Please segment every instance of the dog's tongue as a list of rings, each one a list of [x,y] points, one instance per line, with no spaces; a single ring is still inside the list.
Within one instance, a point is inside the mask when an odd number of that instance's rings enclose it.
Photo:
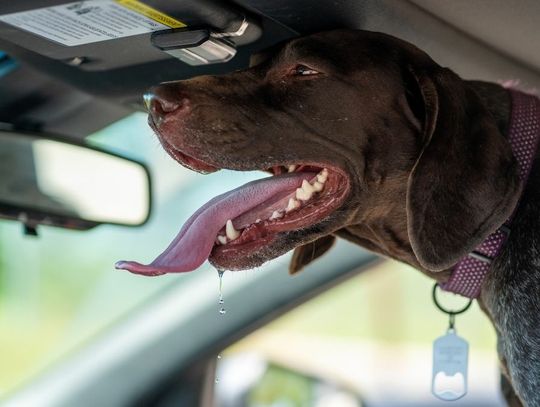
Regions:
[[[209,256],[218,233],[223,227],[228,219],[233,219],[246,212],[269,199],[276,194],[285,191],[292,191],[301,186],[303,179],[310,180],[316,173],[301,172],[269,177],[248,183],[236,189],[218,196],[208,202],[194,213],[187,221],[178,234],[165,251],[150,264],[146,265],[131,261],[120,261],[114,266],[118,269],[128,270],[133,273],[153,276],[168,273],[175,273],[192,271],[199,267]]]

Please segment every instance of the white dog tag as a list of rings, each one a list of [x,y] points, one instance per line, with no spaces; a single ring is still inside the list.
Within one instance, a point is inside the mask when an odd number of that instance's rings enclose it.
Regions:
[[[468,348],[468,342],[457,335],[454,329],[449,329],[446,335],[441,336],[434,341],[433,350],[432,393],[435,397],[445,401],[454,401],[459,399],[467,393]]]

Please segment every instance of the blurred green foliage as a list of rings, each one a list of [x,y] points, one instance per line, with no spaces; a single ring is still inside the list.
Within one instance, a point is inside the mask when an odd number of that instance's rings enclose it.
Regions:
[[[248,406],[267,407],[277,406],[296,407],[312,406],[314,380],[298,373],[274,365],[270,365],[265,372],[261,379],[248,395]]]

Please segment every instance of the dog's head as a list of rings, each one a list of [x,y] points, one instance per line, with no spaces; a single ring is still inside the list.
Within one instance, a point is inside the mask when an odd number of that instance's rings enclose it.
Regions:
[[[350,30],[337,30],[295,39],[254,57],[252,68],[222,76],[205,76],[183,81],[164,83],[151,90],[149,121],[168,153],[183,165],[200,172],[211,172],[221,169],[270,171],[276,180],[297,177],[293,183],[276,189],[275,195],[231,220],[241,235],[235,240],[218,239],[211,249],[210,261],[221,269],[240,269],[253,267],[295,248],[293,272],[326,251],[332,244],[334,234],[341,234],[369,248],[427,270],[436,271],[448,268],[469,252],[508,217],[516,202],[519,188],[515,162],[510,147],[476,94],[450,70],[440,67],[426,54],[410,44],[384,34]],[[294,189],[302,181],[311,185],[298,197]]]

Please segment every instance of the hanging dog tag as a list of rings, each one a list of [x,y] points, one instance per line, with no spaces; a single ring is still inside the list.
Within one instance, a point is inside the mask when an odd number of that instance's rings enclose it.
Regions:
[[[444,401],[454,401],[459,399],[467,393],[468,348],[468,342],[457,335],[454,329],[449,329],[446,334],[434,340],[433,349],[432,395]]]

